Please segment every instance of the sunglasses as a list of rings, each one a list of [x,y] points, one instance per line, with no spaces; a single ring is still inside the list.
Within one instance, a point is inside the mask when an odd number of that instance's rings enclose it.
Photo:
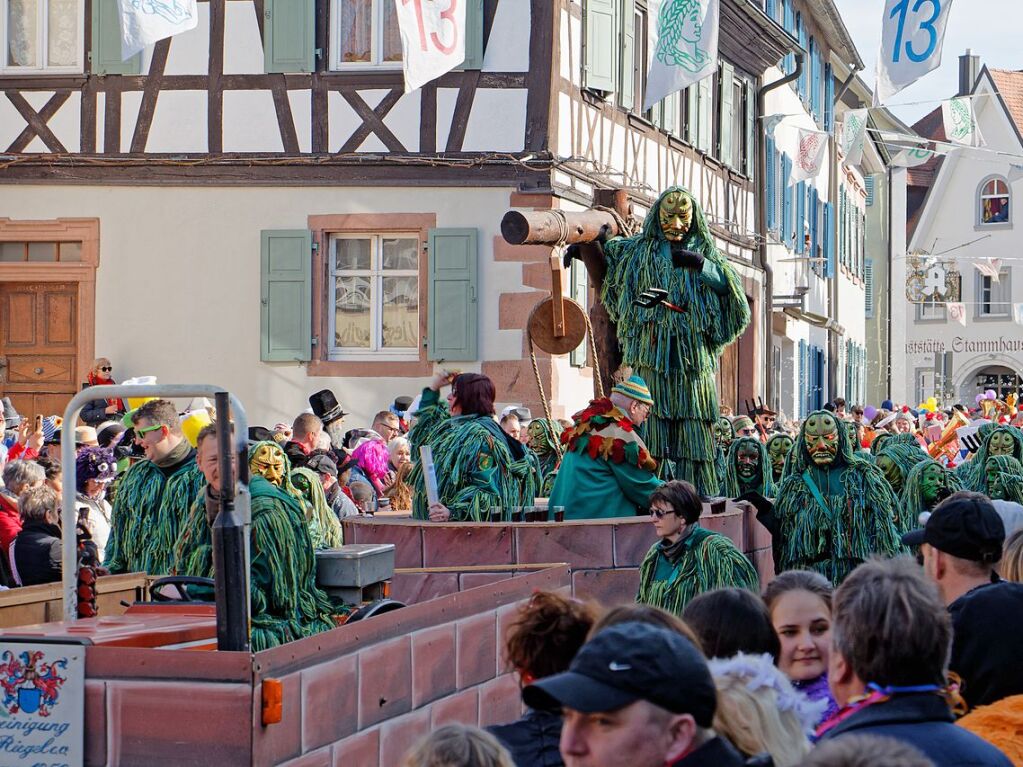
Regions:
[[[138,437],[144,436],[146,434],[163,428],[163,424],[158,424],[153,426],[143,427],[135,427],[135,435]]]
[[[109,372],[113,370],[112,366],[103,366],[99,368],[102,371]]]
[[[662,519],[667,515],[677,513],[673,510],[665,510],[650,508],[649,510],[649,514],[654,517],[658,519]]]

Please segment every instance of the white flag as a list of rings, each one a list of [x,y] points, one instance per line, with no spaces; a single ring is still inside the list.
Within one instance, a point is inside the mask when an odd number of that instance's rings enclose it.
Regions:
[[[891,166],[896,167],[913,168],[923,164],[943,153],[922,147],[904,149],[892,157],[891,162]]]
[[[998,283],[1001,263],[1001,259],[995,259],[990,258],[975,262],[974,263],[975,268],[984,276],[990,278],[993,283]]]
[[[778,125],[785,119],[786,115],[781,113],[763,117],[765,135],[769,138],[773,138]]]
[[[157,41],[196,28],[198,21],[197,0],[119,0],[122,60],[126,60]]]
[[[886,0],[882,21],[882,36],[878,58],[877,79],[874,94],[874,106],[884,104],[890,97],[940,65],[945,32],[952,0],[920,0],[911,3],[907,0]]]
[[[797,155],[792,164],[792,169],[788,184],[791,186],[799,181],[817,177],[821,169],[828,145],[829,134],[821,132],[798,129],[798,150]]]
[[[945,134],[949,141],[958,144],[975,147],[981,147],[985,144],[975,117],[972,99],[966,98],[953,98],[942,102],[942,111]]]
[[[841,146],[845,164],[849,166],[855,166],[859,164],[862,158],[862,154],[866,132],[868,109],[858,109],[846,113],[841,136]]]
[[[648,75],[644,111],[668,96],[716,72],[718,64],[719,0],[661,0],[658,11],[651,2],[648,15],[657,14],[656,41]]]
[[[949,302],[946,305],[948,310],[949,316],[953,320],[958,322],[965,327],[967,323],[966,316],[966,309],[964,304],[960,302]]]
[[[1013,315],[1014,321],[1018,324],[1023,325],[1023,303],[1014,303],[1013,306]]]
[[[405,88],[406,93],[417,89],[463,63],[465,56],[465,3],[454,0],[394,0],[402,45]]]

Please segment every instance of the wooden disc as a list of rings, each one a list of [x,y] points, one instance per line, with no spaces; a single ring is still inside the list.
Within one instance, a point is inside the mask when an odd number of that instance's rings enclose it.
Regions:
[[[586,328],[585,316],[581,305],[568,298],[563,298],[564,314],[564,336],[556,337],[554,332],[553,309],[553,299],[549,297],[540,302],[533,308],[528,321],[527,330],[535,346],[553,355],[567,354],[578,347],[585,340]]]

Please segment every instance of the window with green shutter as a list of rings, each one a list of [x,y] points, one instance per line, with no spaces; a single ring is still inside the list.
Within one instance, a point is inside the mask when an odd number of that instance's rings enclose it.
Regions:
[[[141,73],[142,65],[142,56],[141,52],[122,62],[121,57],[121,36],[118,0],[92,0],[92,25],[91,48],[89,52],[90,71],[94,74],[109,74],[136,75]]]
[[[483,25],[484,21],[483,0],[466,0],[466,7],[465,58],[459,69],[468,70],[477,70],[482,69],[484,53],[484,32]]]
[[[261,235],[261,292],[260,297],[261,361],[307,361],[311,359],[312,322],[311,317],[311,265],[312,261],[311,234],[306,230],[262,230]]]
[[[315,0],[264,0],[264,70],[268,73],[297,73],[314,71],[315,41],[314,28]]]
[[[573,259],[570,268],[570,297],[583,308],[584,312],[588,312],[588,276],[584,265],[577,259]],[[587,341],[585,337],[580,345],[570,352],[570,365],[574,367],[585,367],[587,363]]]
[[[619,58],[618,87],[620,105],[629,110],[639,112],[642,108],[642,87],[637,94],[636,82],[638,78],[642,83],[646,73],[641,71],[637,73],[637,69],[642,69],[645,47],[645,41],[638,39],[637,32],[642,30],[641,18],[637,14],[634,0],[618,0],[621,4],[617,7],[621,44],[621,54]]]
[[[616,70],[616,15],[615,10],[616,0],[585,0],[584,15],[583,87],[604,92],[611,92],[615,90]]]
[[[428,360],[473,361],[478,360],[478,229],[437,228],[429,230],[428,243],[429,276],[427,339]]]
[[[734,149],[733,145],[734,117],[736,106],[734,99],[734,68],[728,62],[722,62],[718,71],[719,75],[718,80],[719,125],[718,136],[718,159],[727,165],[733,166]]]

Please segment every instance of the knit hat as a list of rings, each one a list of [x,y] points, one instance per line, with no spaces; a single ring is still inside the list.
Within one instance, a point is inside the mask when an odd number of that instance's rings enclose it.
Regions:
[[[732,420],[733,435],[739,436],[741,431],[744,429],[749,429],[754,428],[754,423],[748,416],[742,415],[743,416],[738,416]]]
[[[112,449],[97,447],[85,447],[79,451],[76,460],[76,483],[78,491],[84,491],[87,481],[91,479],[104,483],[112,481],[116,476],[116,460]]]
[[[631,375],[626,379],[615,384],[612,390],[612,392],[621,394],[639,402],[652,406],[654,403],[649,388],[643,379],[637,375]]]

